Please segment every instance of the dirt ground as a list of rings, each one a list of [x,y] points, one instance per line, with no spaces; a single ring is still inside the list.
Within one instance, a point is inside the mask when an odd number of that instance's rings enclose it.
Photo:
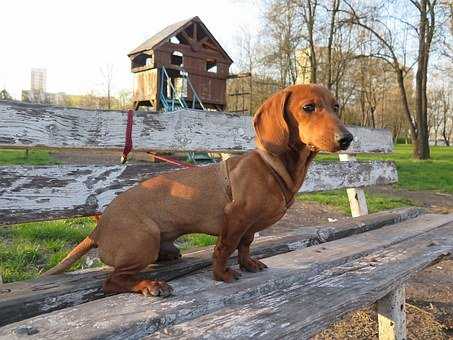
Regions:
[[[407,306],[407,319],[408,339],[434,340],[439,339],[453,339],[453,257],[449,257],[419,273],[406,284]],[[378,339],[377,316],[373,306],[350,314],[313,338],[317,340],[326,339]],[[408,198],[417,206],[424,207],[428,212],[439,213],[453,213],[453,195],[434,192],[418,191],[409,191],[388,186],[369,189],[367,191]],[[338,210],[312,202],[297,202],[291,209],[298,211],[298,216],[303,216],[303,226],[312,226],[331,223],[333,221],[348,218]],[[71,151],[60,151],[52,153],[55,159],[64,164],[119,164],[122,152],[104,151],[89,151],[91,153]],[[139,163],[148,161],[150,156],[142,152],[132,152],[129,158],[131,163]],[[283,231],[278,228],[271,228],[262,233],[262,235],[278,234]],[[291,214],[287,219],[293,218],[295,214]]]

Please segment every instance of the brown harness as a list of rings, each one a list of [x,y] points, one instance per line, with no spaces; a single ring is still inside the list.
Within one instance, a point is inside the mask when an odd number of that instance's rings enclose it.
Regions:
[[[266,152],[258,149],[254,150],[260,155],[270,172],[273,176],[278,184],[280,188],[285,201],[285,210],[289,208],[294,202],[294,198],[295,194],[288,186],[288,181],[292,181],[287,173],[283,176],[276,170],[272,164],[273,162],[269,161],[267,155],[262,153]],[[219,163],[221,176],[224,184],[223,186],[226,196],[231,200],[233,200],[232,194],[231,183],[229,175],[228,159]],[[286,177],[286,181],[285,181],[284,177]]]
[[[226,195],[231,201],[233,200],[232,193],[231,184],[229,174],[229,168],[227,163],[228,159],[225,160],[220,162],[220,170],[221,176],[223,180],[224,185],[223,186]]]
[[[264,150],[260,149],[254,150],[259,154],[275,179],[279,186],[284,197],[285,201],[285,208],[288,209],[294,202],[294,198],[295,194],[290,187],[293,182],[290,176],[284,167],[280,160],[274,160],[272,156]],[[276,164],[277,161],[281,164]]]

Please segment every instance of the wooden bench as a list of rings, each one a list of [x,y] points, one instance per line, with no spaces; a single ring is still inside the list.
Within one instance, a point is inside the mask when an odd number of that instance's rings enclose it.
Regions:
[[[296,215],[291,219],[292,231],[276,236],[258,238],[252,247],[253,253],[269,266],[268,270],[255,274],[245,274],[238,282],[231,284],[213,282],[209,267],[212,250],[207,249],[185,254],[182,261],[156,265],[145,276],[171,280],[176,295],[164,300],[127,294],[106,297],[99,288],[109,268],[94,269],[34,280],[0,285],[0,337],[19,338],[25,335],[40,338],[139,338],[143,337],[196,338],[202,336],[213,338],[283,337],[306,338],[320,331],[349,311],[378,302],[381,338],[388,335],[404,339],[404,283],[409,276],[436,261],[453,250],[453,215],[421,215],[420,209],[410,208],[368,215],[362,187],[395,183],[398,177],[393,162],[375,161],[357,162],[353,154],[364,152],[392,152],[392,139],[389,131],[351,127],[355,139],[350,149],[339,157],[341,162],[316,163],[312,167],[301,191],[308,192],[347,188],[354,219],[311,228],[297,228],[300,224]],[[91,215],[102,212],[115,195],[142,179],[175,168],[167,165],[114,165],[10,166],[0,168],[0,225],[7,225],[22,222]],[[49,107],[11,102],[0,102],[0,147],[29,147],[122,149],[126,119],[126,113]],[[183,110],[171,113],[136,113],[133,132],[134,148],[139,150],[184,151],[243,152],[254,148],[254,136],[250,117],[232,115],[226,113]]]

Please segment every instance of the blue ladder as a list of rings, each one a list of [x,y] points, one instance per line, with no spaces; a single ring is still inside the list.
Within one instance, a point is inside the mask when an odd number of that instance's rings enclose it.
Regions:
[[[174,111],[180,109],[189,109],[187,102],[176,90],[172,83],[171,77],[168,74],[166,69],[163,65],[162,67],[159,98],[164,111],[169,112]],[[187,79],[187,84],[190,88],[192,92],[192,109],[196,109],[196,104],[198,103],[202,110],[206,110],[190,80],[189,73],[182,68],[181,74],[182,78]],[[189,152],[187,157],[187,161],[191,163],[203,163],[210,162],[208,163],[216,162],[205,152]],[[170,98],[167,97],[166,89],[164,89],[164,83],[165,79],[167,84],[169,84],[172,92],[172,97]]]
[[[176,90],[172,83],[171,78],[168,74],[166,69],[163,65],[162,67],[159,98],[164,111],[168,112],[183,108],[188,109],[189,107],[185,98],[182,97]],[[193,96],[192,101],[192,109],[196,109],[197,103],[202,110],[206,110],[203,104],[191,82],[188,73],[183,68],[181,72],[182,78],[187,79],[187,84],[190,88],[192,92]],[[172,92],[172,97],[168,98],[164,87],[165,79],[167,84],[169,84]]]

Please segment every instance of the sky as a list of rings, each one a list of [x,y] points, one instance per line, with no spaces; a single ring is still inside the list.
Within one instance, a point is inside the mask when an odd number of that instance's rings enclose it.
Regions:
[[[123,89],[132,90],[132,75],[130,71],[130,63],[127,53],[165,27],[175,22],[198,15],[211,32],[234,60],[236,54],[235,43],[240,27],[249,27],[252,31],[259,26],[259,9],[255,1],[227,0],[171,0],[135,0],[131,1],[119,0],[2,0],[0,22],[0,30],[2,37],[0,44],[0,89],[5,88],[15,99],[20,99],[21,91],[30,88],[30,68],[47,68],[47,92],[65,92],[69,94],[85,94],[92,91],[100,95],[104,94],[103,77],[100,69],[113,64],[113,88],[114,94]]]

